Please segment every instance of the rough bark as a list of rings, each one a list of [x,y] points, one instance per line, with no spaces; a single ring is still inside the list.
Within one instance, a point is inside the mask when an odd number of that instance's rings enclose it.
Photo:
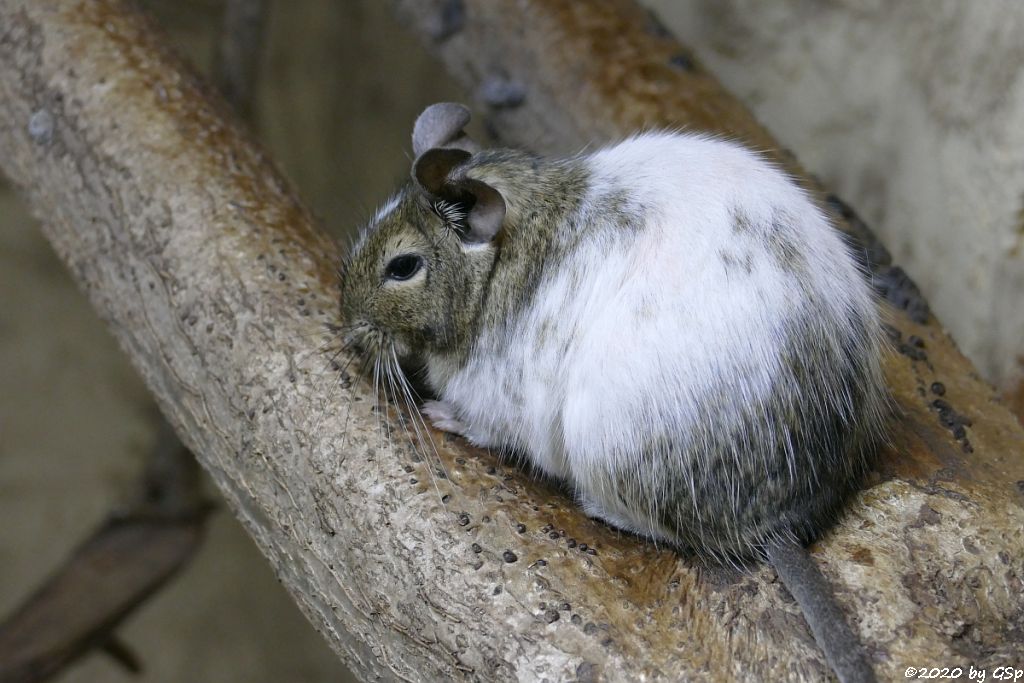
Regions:
[[[149,25],[115,0],[0,0],[0,167],[29,195],[48,236],[132,359],[187,445],[196,453],[304,611],[354,671],[364,679],[635,679],[823,677],[827,670],[796,607],[766,567],[735,575],[711,570],[584,518],[565,495],[451,438],[435,435],[446,476],[411,453],[392,410],[375,411],[372,390],[358,379],[340,387],[316,331],[335,314],[337,253],[270,164],[204,86],[165,49]],[[880,470],[837,528],[813,549],[886,679],[902,678],[906,666],[994,666],[1020,651],[1023,613],[1024,433],[923,307],[909,282],[891,277],[891,297],[912,313],[890,311],[897,348],[886,367],[901,413]],[[768,150],[777,145],[659,25],[628,1],[403,0],[403,13],[434,40],[444,60],[493,107],[493,125],[505,138],[547,151],[620,134],[640,125],[680,124],[730,133]]]

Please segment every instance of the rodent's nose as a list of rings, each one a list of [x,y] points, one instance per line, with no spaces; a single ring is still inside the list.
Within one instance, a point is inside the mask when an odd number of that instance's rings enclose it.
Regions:
[[[344,347],[353,350],[359,354],[365,354],[367,351],[367,334],[371,326],[365,321],[359,321],[347,327],[342,337]]]
[[[349,331],[343,338],[343,344],[345,348],[354,350],[359,353],[363,353],[365,349],[363,346],[361,337],[353,331]]]

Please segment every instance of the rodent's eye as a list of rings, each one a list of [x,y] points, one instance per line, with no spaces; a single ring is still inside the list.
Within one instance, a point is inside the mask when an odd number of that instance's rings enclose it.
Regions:
[[[385,275],[387,278],[400,281],[409,279],[417,273],[423,266],[423,260],[420,256],[412,254],[405,254],[393,258],[387,265],[385,269]]]

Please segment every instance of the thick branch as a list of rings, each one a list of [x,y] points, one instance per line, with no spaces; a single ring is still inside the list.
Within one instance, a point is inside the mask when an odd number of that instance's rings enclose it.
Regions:
[[[391,417],[382,432],[366,385],[337,386],[315,330],[334,317],[336,253],[261,153],[139,19],[114,0],[0,0],[0,165],[29,195],[52,242],[113,330],[189,447],[199,456],[295,598],[353,670],[365,678],[608,679],[711,677],[716,679],[824,674],[825,667],[798,612],[767,568],[725,577],[584,518],[565,496],[438,434],[446,479],[411,454]],[[889,363],[889,375],[903,412],[881,475],[815,554],[835,583],[886,679],[922,662],[987,665],[1019,648],[1024,514],[1015,481],[1024,480],[1023,433],[933,322],[924,326],[894,314],[906,352]],[[512,140],[565,149],[642,124],[684,123],[734,132],[762,147],[775,147],[768,136],[681,48],[627,1],[411,1],[400,3],[412,21],[439,39],[442,56],[471,85],[498,78],[480,93],[494,105],[498,130]],[[943,424],[962,414],[974,420],[959,442]],[[932,382],[943,382],[950,408],[930,409]]]

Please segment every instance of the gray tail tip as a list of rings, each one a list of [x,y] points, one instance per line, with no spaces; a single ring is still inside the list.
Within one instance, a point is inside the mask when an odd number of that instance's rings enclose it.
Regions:
[[[771,542],[765,549],[767,558],[799,605],[818,645],[832,669],[842,683],[875,683],[876,678],[864,648],[835,599],[832,588],[802,544],[793,537]]]

